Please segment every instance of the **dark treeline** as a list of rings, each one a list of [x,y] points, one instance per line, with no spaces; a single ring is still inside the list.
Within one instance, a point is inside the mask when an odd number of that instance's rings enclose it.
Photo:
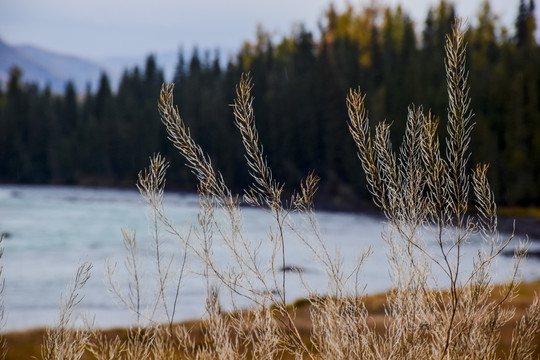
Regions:
[[[330,6],[321,22],[318,37],[300,25],[288,36],[276,43],[261,29],[253,43],[246,43],[236,57],[223,68],[218,54],[193,52],[188,58],[181,52],[175,75],[175,100],[194,137],[211,156],[214,164],[237,191],[250,182],[238,132],[234,126],[231,105],[234,98],[234,88],[242,72],[250,72],[255,84],[255,114],[261,140],[276,177],[292,188],[312,169],[322,177],[319,201],[342,205],[366,198],[364,177],[347,125],[345,98],[350,88],[359,87],[366,93],[372,124],[385,119],[393,124],[392,143],[397,147],[401,140],[408,107],[412,102],[441,117],[441,130],[445,129],[447,100],[444,63],[444,39],[456,14],[450,4],[443,2],[427,14],[421,33],[417,34],[412,21],[400,8],[366,8],[360,11],[350,7],[340,14]],[[149,57],[144,69],[130,69],[124,73],[117,92],[113,93],[107,76],[103,74],[97,93],[78,91],[69,83],[64,94],[58,95],[34,85],[21,83],[21,72],[14,68],[9,82],[0,88],[0,181],[16,183],[57,183],[99,185],[131,185],[151,154],[161,151],[174,165],[169,172],[168,183],[178,188],[194,190],[194,180],[168,141],[157,112],[157,98],[164,78],[153,57]],[[510,205],[540,204],[540,49],[535,38],[534,2],[521,0],[514,30],[507,30],[499,26],[487,3],[483,5],[477,20],[472,22],[467,35],[472,104],[476,125],[473,135],[473,162],[490,162],[490,177],[499,203]]]

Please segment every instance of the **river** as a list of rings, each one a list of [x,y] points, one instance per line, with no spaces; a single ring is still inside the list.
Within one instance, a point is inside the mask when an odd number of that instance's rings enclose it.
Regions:
[[[135,318],[111,294],[105,281],[105,261],[117,265],[116,281],[124,291],[128,288],[128,276],[124,268],[125,253],[122,241],[122,228],[135,231],[140,247],[140,260],[144,276],[145,297],[151,298],[155,292],[155,285],[152,281],[155,267],[148,218],[149,212],[138,192],[133,190],[104,189],[56,186],[21,186],[1,185],[0,190],[0,232],[6,235],[2,260],[5,289],[4,299],[6,314],[4,331],[17,330],[54,325],[58,315],[60,296],[73,277],[81,261],[90,261],[93,265],[90,279],[80,293],[85,297],[77,307],[77,318],[82,315],[96,326],[105,328],[132,324]],[[381,239],[384,224],[381,219],[358,214],[320,211],[317,215],[323,237],[330,252],[338,254],[343,258],[345,268],[352,268],[363,249],[372,248],[361,274],[361,285],[367,294],[381,292],[391,287],[386,247]],[[196,318],[204,314],[206,286],[200,275],[201,267],[190,253],[181,286],[176,320]],[[313,291],[324,293],[327,287],[327,281],[322,267],[300,241],[292,240],[292,234],[286,234],[286,265],[301,268],[303,277]],[[199,211],[198,197],[191,194],[168,193],[164,199],[168,215],[182,231],[188,231],[191,224],[196,224]],[[268,234],[272,226],[271,216],[259,209],[242,208],[243,224],[246,237],[262,243],[262,259],[270,260],[270,254],[264,253]],[[287,272],[287,297],[290,302],[308,294],[300,284],[298,272]],[[178,269],[177,265],[184,247],[163,231],[166,241],[163,246],[166,256],[177,254],[173,261],[173,269]],[[521,268],[522,280],[540,279],[540,259],[530,259]],[[494,280],[505,281],[512,267],[510,258],[500,257],[494,267]],[[473,240],[464,247],[464,254],[474,255],[480,247],[480,241]],[[227,253],[218,248],[215,253],[218,264],[227,265]]]

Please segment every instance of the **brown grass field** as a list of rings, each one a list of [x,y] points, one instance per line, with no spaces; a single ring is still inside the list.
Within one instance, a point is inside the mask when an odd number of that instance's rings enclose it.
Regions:
[[[46,329],[33,329],[33,330],[9,332],[4,335],[7,343],[7,349],[6,360],[35,359],[41,358],[40,349]],[[507,303],[503,306],[515,307],[516,311],[513,319],[502,329],[500,345],[498,351],[503,359],[508,351],[513,331],[517,319],[521,318],[533,299],[534,295],[540,291],[540,280],[521,284],[516,297],[511,303]],[[385,315],[386,293],[367,296],[364,300],[370,316],[370,325],[383,332],[385,327],[385,321],[390,321]],[[295,322],[303,338],[309,341],[311,331],[310,308],[309,300],[299,300],[292,305],[291,309],[295,309],[296,315]],[[196,343],[202,342],[202,330],[203,322],[199,319],[180,323],[175,326],[186,326],[191,332]],[[125,340],[127,336],[127,329],[123,328],[101,330],[104,335],[112,339],[116,337]],[[540,358],[540,334],[535,339],[537,347],[533,358]],[[82,359],[94,359],[88,352]],[[494,294],[498,293],[496,288]]]

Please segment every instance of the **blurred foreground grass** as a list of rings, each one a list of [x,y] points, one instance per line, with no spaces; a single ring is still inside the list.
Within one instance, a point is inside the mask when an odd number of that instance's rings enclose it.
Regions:
[[[46,329],[34,329],[32,330],[11,332],[4,334],[7,344],[6,360],[41,359],[40,349]],[[509,304],[502,305],[515,307],[516,311],[513,319],[502,329],[500,345],[498,351],[500,355],[507,354],[510,345],[513,329],[517,320],[521,318],[528,307],[532,302],[535,294],[540,292],[540,280],[521,284],[516,298]],[[364,301],[370,316],[369,325],[377,328],[383,333],[385,321],[389,320],[385,315],[386,294],[376,294],[365,297]],[[311,329],[310,310],[310,302],[304,299],[296,301],[290,308],[296,312],[296,324],[303,338],[309,341]],[[190,329],[195,343],[199,343],[203,340],[202,324],[201,320],[191,320],[176,325],[185,326]],[[102,334],[112,339],[118,337],[122,340],[127,339],[127,329],[123,328],[101,330]],[[535,338],[537,347],[533,358],[540,358],[540,335]],[[95,359],[88,353],[82,359]],[[498,295],[494,295],[493,300],[497,300]],[[494,294],[498,294],[498,289],[495,289]]]

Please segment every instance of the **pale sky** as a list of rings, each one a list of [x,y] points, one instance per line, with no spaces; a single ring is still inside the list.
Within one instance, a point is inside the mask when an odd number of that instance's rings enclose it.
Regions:
[[[317,23],[330,4],[330,0],[275,0],[269,1],[241,0],[32,0],[0,0],[0,38],[11,44],[29,44],[62,53],[75,55],[91,59],[100,59],[113,56],[132,56],[154,52],[177,51],[181,46],[188,51],[196,45],[201,49],[238,49],[245,40],[254,40],[257,24],[261,24],[265,30],[277,35],[289,34],[294,23],[304,23],[308,29],[317,34]],[[440,0],[381,0],[376,3],[394,6],[400,3],[417,24],[423,24],[428,7],[437,5]],[[513,24],[517,11],[519,0],[490,0],[493,12],[499,16],[501,23],[513,30]],[[480,8],[481,0],[454,0],[458,15],[473,21]],[[346,3],[350,3],[357,7],[373,2],[373,0],[348,1],[344,0],[333,0],[337,10],[343,9]],[[536,16],[539,20],[540,4],[536,4]]]

